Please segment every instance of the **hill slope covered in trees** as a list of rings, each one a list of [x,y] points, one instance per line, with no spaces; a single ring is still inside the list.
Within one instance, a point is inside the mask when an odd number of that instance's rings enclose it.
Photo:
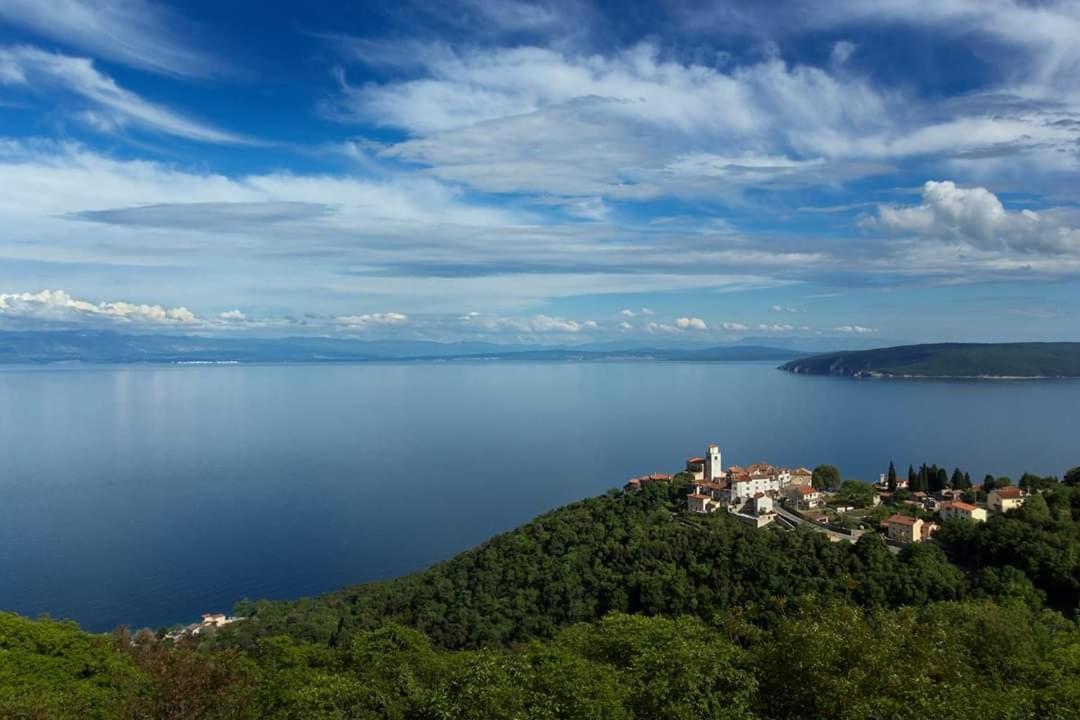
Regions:
[[[981,378],[1047,378],[1080,377],[1080,343],[1008,343],[1000,344],[945,343],[902,346],[869,350],[828,353],[793,360],[780,366],[782,370],[799,374],[869,377]]]
[[[37,718],[423,719],[624,720],[862,718],[1074,718],[1080,715],[1080,627],[1074,617],[1080,597],[1080,472],[1073,470],[1062,484],[1051,478],[1026,478],[1033,495],[1022,509],[980,524],[951,520],[939,531],[943,546],[911,546],[894,556],[875,535],[851,545],[831,543],[817,533],[745,528],[723,514],[695,518],[674,512],[684,500],[685,484],[652,485],[635,494],[617,492],[558,509],[422,573],[300,601],[239,603],[246,620],[176,644],[148,630],[91,636],[72,624],[0,614],[0,717]]]

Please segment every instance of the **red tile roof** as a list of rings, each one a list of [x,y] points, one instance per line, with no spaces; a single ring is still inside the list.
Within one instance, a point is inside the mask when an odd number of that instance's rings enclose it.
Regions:
[[[966,512],[970,512],[978,509],[978,506],[959,501],[955,501],[950,503],[944,503],[943,506],[957,509]]]
[[[991,492],[996,492],[1000,498],[1013,499],[1023,497],[1023,493],[1020,488],[1012,486],[1008,486],[996,489]]]
[[[795,488],[797,493],[801,495],[809,495],[819,493],[819,490],[816,488],[805,486],[799,486]]]
[[[885,521],[888,524],[915,525],[916,518],[904,515],[894,514]]]

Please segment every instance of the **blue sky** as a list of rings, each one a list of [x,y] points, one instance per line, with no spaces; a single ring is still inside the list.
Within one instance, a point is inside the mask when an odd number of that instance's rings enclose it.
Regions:
[[[3,0],[0,14],[0,328],[92,327],[147,332],[463,339],[559,344],[613,341],[721,343],[753,339],[836,346],[914,341],[1080,339],[1080,3],[1008,0],[591,3],[574,0],[357,3],[211,2],[160,3],[143,0]]]

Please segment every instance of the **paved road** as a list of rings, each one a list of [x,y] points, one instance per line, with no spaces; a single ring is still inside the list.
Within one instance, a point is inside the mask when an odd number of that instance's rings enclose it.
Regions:
[[[789,511],[778,505],[774,505],[774,509],[779,517],[785,520],[792,526],[804,526],[825,534],[834,542],[847,542],[852,544],[856,542],[856,538],[846,534],[837,532],[829,529],[816,523],[808,521]],[[890,544],[887,546],[892,553],[897,554],[900,552],[900,548]]]

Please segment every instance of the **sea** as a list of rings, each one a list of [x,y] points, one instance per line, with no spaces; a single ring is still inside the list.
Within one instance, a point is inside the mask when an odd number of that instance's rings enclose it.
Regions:
[[[1080,463],[1080,381],[953,381],[858,379],[788,375],[769,363],[596,362],[586,363],[458,362],[306,365],[50,366],[0,368],[0,610],[71,619],[94,631],[192,622],[205,612],[227,612],[241,598],[297,598],[420,570],[554,507],[620,487],[634,475],[676,471],[711,442],[719,443],[725,465],[765,461],[790,467],[835,464],[845,479],[876,480],[892,460],[900,470],[926,462],[983,475],[1059,474]]]

